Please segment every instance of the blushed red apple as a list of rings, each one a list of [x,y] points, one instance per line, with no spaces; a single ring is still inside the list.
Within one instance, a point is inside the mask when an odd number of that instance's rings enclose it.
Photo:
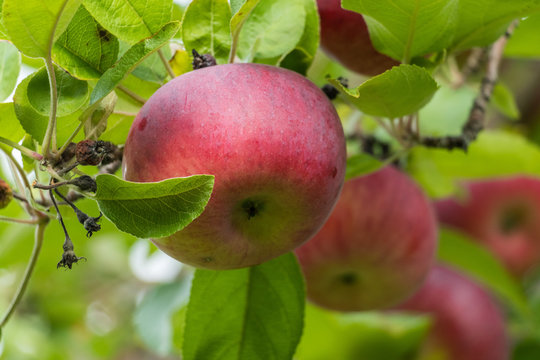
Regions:
[[[419,187],[405,174],[392,167],[387,167],[374,173],[347,181],[334,210],[326,223],[315,237],[295,251],[306,279],[307,295],[311,301],[326,308],[343,311],[356,311],[381,308],[396,304],[411,294],[419,287],[432,266],[437,238],[437,228],[434,214],[431,205]]]
[[[398,309],[425,314],[431,314],[433,318],[433,325],[419,359],[464,360],[509,360],[509,343],[505,329],[504,317],[488,293],[473,281],[457,272],[441,266],[436,266],[430,273],[425,283],[420,290],[404,303],[399,305]]]
[[[320,24],[321,46],[324,51],[332,57],[339,61],[345,67],[355,72],[366,75],[377,75],[389,69],[393,66],[400,63],[385,55],[380,53],[374,48],[370,38],[367,26],[362,15],[352,11],[346,10],[341,7],[341,0],[317,0],[318,9],[320,17]]]
[[[534,267],[540,265],[540,179],[526,176],[499,178],[471,181],[462,184],[466,193],[460,198],[450,198],[438,201],[435,205],[439,220],[446,225],[462,231],[475,240],[485,245],[498,256],[511,272],[517,276],[521,276]]]
[[[194,266],[213,269],[229,269],[249,266],[261,263],[292,250],[313,236],[326,220],[337,199],[343,183],[345,167],[345,140],[340,120],[333,106],[321,90],[305,78],[289,70],[258,64],[231,64],[213,66],[186,73],[163,86],[147,101],[134,121],[125,146],[123,169],[125,180],[146,182],[198,174],[215,174],[215,185],[210,201],[201,216],[182,230],[168,237],[152,240],[161,250],[180,261]]]

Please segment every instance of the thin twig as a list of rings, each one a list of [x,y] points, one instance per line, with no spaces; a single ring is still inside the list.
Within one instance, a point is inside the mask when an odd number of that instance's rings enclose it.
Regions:
[[[163,53],[161,49],[159,49],[158,52],[158,54],[167,72],[171,78],[175,78],[176,76],[176,75],[173,70],[168,61]]]
[[[473,48],[470,53],[463,68],[462,69],[457,79],[453,85],[454,88],[458,88],[464,85],[468,78],[479,70],[480,66],[487,54],[487,48]]]
[[[146,101],[146,99],[135,93],[129,89],[122,85],[117,85],[117,89],[118,89],[123,92],[134,100],[142,105],[144,105]]]
[[[23,154],[27,156],[36,160],[41,161],[44,157],[38,153],[31,150],[21,145],[3,137],[0,137],[0,143],[2,143],[20,151]]]
[[[35,219],[21,219],[8,217],[0,216],[0,222],[9,222],[23,224],[34,225],[38,224],[39,220]]]
[[[10,318],[19,304],[26,289],[33,272],[36,263],[39,256],[43,241],[45,229],[48,222],[48,218],[42,218],[39,223],[36,229],[34,245],[30,259],[25,271],[23,278],[5,314],[0,322],[0,329],[2,329]]]
[[[460,136],[428,137],[420,138],[419,142],[427,147],[444,148],[450,150],[456,148],[460,148],[466,151],[470,143],[474,141],[485,126],[485,113],[495,85],[498,79],[498,72],[504,48],[508,40],[520,20],[515,20],[510,26],[504,35],[495,42],[489,49],[486,73],[484,77],[478,94],[471,109],[468,120],[464,125]]]

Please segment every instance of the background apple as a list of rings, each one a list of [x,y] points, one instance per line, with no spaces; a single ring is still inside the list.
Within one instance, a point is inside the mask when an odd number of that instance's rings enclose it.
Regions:
[[[125,147],[123,171],[125,179],[140,182],[154,181],[197,174],[215,174],[215,184],[212,196],[203,214],[183,230],[168,237],[153,240],[157,246],[171,256],[185,263],[200,267],[219,269],[237,268],[258,264],[292,250],[311,237],[324,223],[337,199],[343,183],[345,167],[345,140],[340,121],[333,106],[320,89],[303,77],[289,70],[259,64],[232,64],[214,66],[194,71],[180,76],[159,89],[143,107],[132,125]]]
[[[296,250],[297,255],[306,279],[308,298],[316,304],[335,310],[354,311],[387,307],[395,304],[411,294],[421,283],[427,274],[432,264],[436,244],[437,230],[435,218],[431,205],[418,186],[403,173],[389,166],[374,173],[347,181],[336,206],[329,219],[319,233],[311,240]]]
[[[325,52],[349,69],[355,72],[366,75],[377,75],[400,63],[387,56],[380,53],[373,47],[366,24],[362,15],[351,11],[346,10],[341,7],[341,0],[317,0],[320,22],[321,46]]]
[[[509,359],[509,346],[503,317],[496,305],[485,290],[469,279],[454,271],[440,266],[434,266],[422,288],[404,303],[399,305],[399,309],[416,312],[432,314],[434,323],[422,353],[421,359],[462,360],[502,360]]]
[[[464,183],[465,195],[461,198],[449,198],[436,202],[436,208],[438,217],[442,223],[460,230],[485,245],[500,258],[511,272],[518,276],[524,275],[527,271],[540,263],[540,179],[526,176],[492,179]]]

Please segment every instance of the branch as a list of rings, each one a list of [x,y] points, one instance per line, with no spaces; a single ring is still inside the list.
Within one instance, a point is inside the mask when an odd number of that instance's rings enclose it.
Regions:
[[[48,223],[48,218],[42,218],[39,223],[36,229],[34,245],[30,259],[20,284],[4,316],[0,321],[0,330],[4,327],[17,307],[27,287],[29,281],[32,275],[35,265],[39,256],[43,241],[45,228]]]
[[[496,83],[498,79],[498,72],[504,48],[508,40],[519,21],[515,20],[510,26],[505,34],[494,43],[489,50],[486,72],[481,85],[480,90],[473,104],[467,121],[462,128],[462,134],[459,136],[433,137],[424,137],[419,139],[419,143],[428,147],[452,149],[459,148],[466,151],[470,143],[474,141],[485,126],[485,113]]]

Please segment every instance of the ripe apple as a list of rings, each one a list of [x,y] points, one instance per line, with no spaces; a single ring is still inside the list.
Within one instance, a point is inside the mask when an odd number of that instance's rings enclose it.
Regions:
[[[442,223],[466,233],[473,239],[483,244],[496,254],[511,272],[518,277],[524,275],[527,271],[540,264],[540,179],[526,176],[512,177],[480,180],[463,183],[466,193],[464,199],[450,198],[438,201],[435,205],[438,217]]]
[[[505,324],[504,319],[498,308],[486,291],[471,280],[457,272],[441,266],[434,266],[422,288],[405,302],[399,305],[399,309],[408,311],[431,314],[433,318],[433,323],[430,333],[423,349],[421,359],[462,360],[504,360],[509,359],[509,344],[505,330]]]
[[[261,263],[292,250],[313,236],[325,221],[338,198],[343,183],[346,157],[344,134],[339,118],[333,106],[321,90],[305,78],[289,70],[258,64],[230,64],[207,67],[181,75],[160,88],[144,105],[132,125],[125,147],[123,167],[124,178],[131,181],[147,182],[199,174],[215,174],[215,184],[211,198],[202,215],[184,229],[168,237],[152,240],[161,250],[180,261],[194,266],[213,269],[227,269],[245,267]]]
[[[341,7],[341,0],[317,0],[320,22],[321,47],[329,55],[339,61],[342,65],[351,70],[358,73],[371,76],[379,74],[400,63],[387,56],[380,53],[373,47],[366,24],[362,15],[352,11],[346,10]]]
[[[381,308],[393,305],[410,295],[421,284],[432,265],[436,246],[437,232],[435,216],[430,203],[426,198],[420,188],[403,173],[392,167],[388,166],[374,173],[347,181],[334,210],[323,227],[315,237],[297,249],[296,253],[306,279],[308,298],[313,302],[326,308],[343,311],[357,311]]]

